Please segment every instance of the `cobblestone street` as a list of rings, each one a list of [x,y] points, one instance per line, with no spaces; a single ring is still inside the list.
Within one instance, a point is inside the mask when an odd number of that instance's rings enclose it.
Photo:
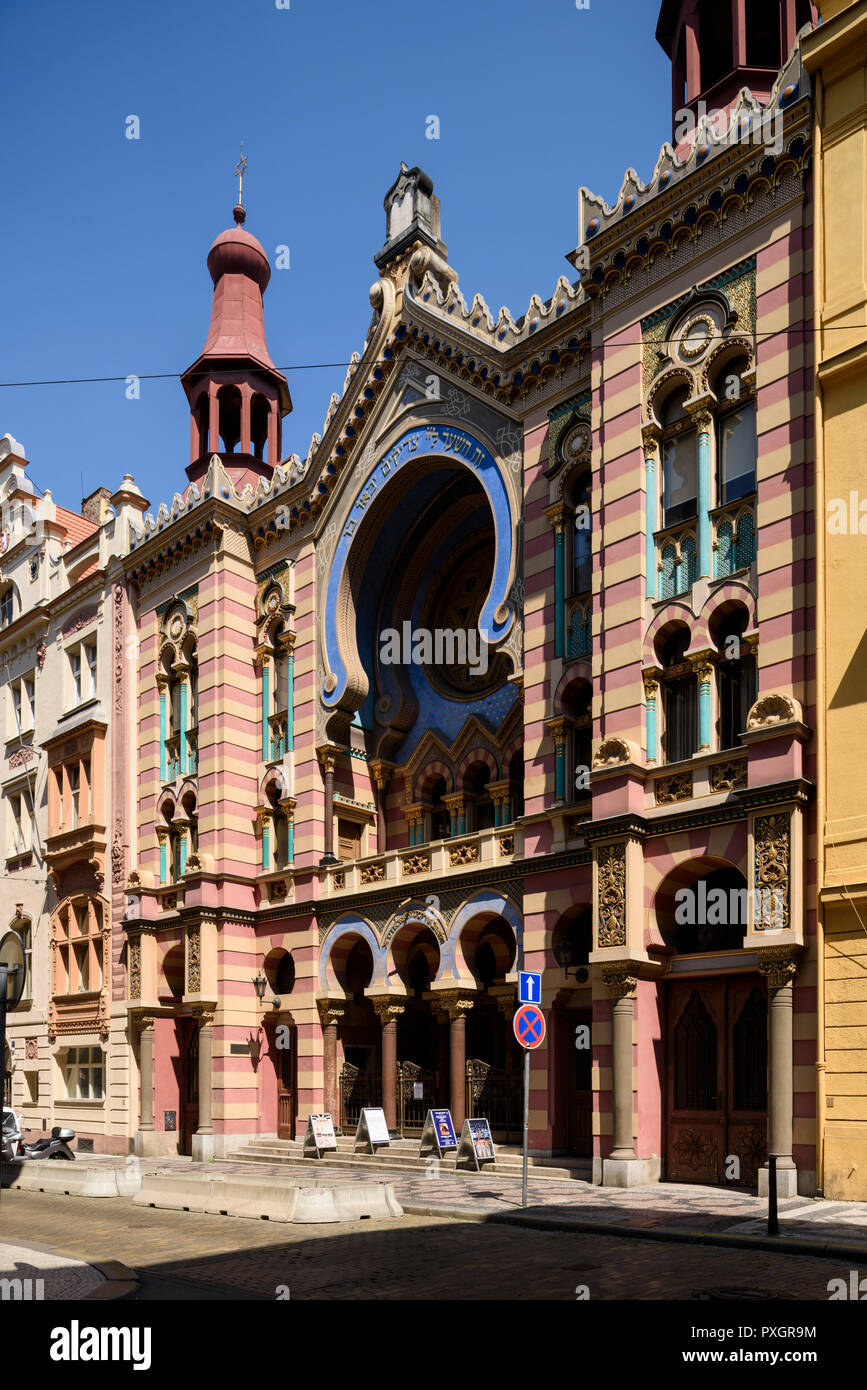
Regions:
[[[832,1260],[517,1228],[411,1215],[400,1220],[314,1226],[287,1225],[135,1207],[126,1199],[104,1201],[6,1190],[3,1195],[3,1239],[39,1242],[80,1258],[121,1261],[136,1271],[141,1282],[138,1300],[163,1299],[427,1300],[575,1300],[578,1285],[587,1285],[591,1300],[688,1300],[733,1287],[780,1299],[827,1301],[829,1279],[849,1276],[849,1267]]]

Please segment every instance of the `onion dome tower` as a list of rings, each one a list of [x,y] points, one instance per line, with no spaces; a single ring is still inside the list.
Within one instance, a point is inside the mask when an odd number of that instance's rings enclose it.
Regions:
[[[672,123],[676,129],[680,114],[689,108],[697,118],[699,101],[704,101],[706,109],[725,109],[735,100],[741,88],[746,86],[758,101],[767,101],[781,67],[786,63],[801,27],[818,22],[817,10],[811,0],[663,0],[656,29],[656,38],[672,62]]]
[[[272,361],[266,344],[263,298],[271,273],[267,257],[259,241],[242,227],[247,213],[239,200],[233,211],[235,226],[219,234],[210,249],[206,262],[214,285],[210,326],[203,351],[181,378],[191,409],[190,463],[186,471],[191,482],[198,482],[207,470],[211,455],[218,453],[237,490],[271,475],[282,454],[282,419],[292,408],[287,382]]]

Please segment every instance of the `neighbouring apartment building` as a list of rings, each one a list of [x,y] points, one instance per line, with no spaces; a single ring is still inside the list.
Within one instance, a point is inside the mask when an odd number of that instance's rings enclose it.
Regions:
[[[43,1068],[56,1047],[101,1048],[106,1098],[87,1131],[68,1089],[53,1111],[109,1149],[220,1156],[265,1138],[291,1140],[322,1109],[351,1132],[364,1105],[382,1105],[391,1129],[412,1137],[433,1105],[487,1117],[501,1143],[521,1135],[521,1059],[511,1032],[518,968],[541,971],[548,1037],[531,1058],[531,1150],[569,1156],[606,1185],[669,1180],[762,1186],[774,1152],[783,1193],[814,1192],[823,1180],[818,1098],[836,1074],[822,1012],[857,996],[859,937],[840,879],[820,878],[816,795],[825,675],[817,668],[814,152],[829,118],[812,98],[826,29],[802,0],[665,0],[656,33],[672,62],[672,133],[647,184],[628,169],[613,207],[584,188],[574,272],[517,319],[458,288],[431,178],[404,165],[389,193],[367,337],[303,457],[284,447],[290,389],[267,351],[263,300],[271,270],[240,206],[207,255],[214,296],[205,346],[181,379],[190,407],[190,454],[173,499],[152,513],[132,482],[88,502],[57,593],[46,590],[46,648],[65,681],[73,648],[97,634],[95,707],[45,710],[32,741],[44,784],[45,940],[52,956],[105,932],[100,990],[76,997],[42,950],[32,1031]],[[846,1171],[864,1119],[856,1101],[831,1141],[833,1196],[864,1195]],[[843,1048],[841,1094],[863,1097],[864,1027],[829,1013]],[[86,835],[60,824],[75,763],[100,785]],[[828,591],[826,625],[850,619],[844,593]],[[12,1094],[30,1085],[17,1039],[17,1023]],[[848,196],[830,175],[823,214]],[[860,810],[830,810],[856,832]],[[87,902],[87,933],[69,916]],[[11,676],[27,678],[22,643]],[[850,736],[828,713],[828,738]],[[816,902],[827,886],[824,935]]]

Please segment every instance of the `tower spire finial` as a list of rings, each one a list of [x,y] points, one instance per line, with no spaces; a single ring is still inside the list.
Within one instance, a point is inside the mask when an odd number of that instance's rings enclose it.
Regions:
[[[238,178],[239,182],[239,187],[238,202],[233,211],[234,219],[239,226],[245,221],[246,214],[243,204],[242,197],[243,175],[247,165],[247,159],[244,153],[243,140],[240,147],[240,158],[235,168],[235,174]]]

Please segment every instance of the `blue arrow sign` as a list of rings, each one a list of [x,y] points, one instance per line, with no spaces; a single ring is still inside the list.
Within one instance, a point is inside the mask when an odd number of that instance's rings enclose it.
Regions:
[[[527,1003],[540,1004],[541,1000],[542,977],[541,972],[519,972],[519,1004]]]

